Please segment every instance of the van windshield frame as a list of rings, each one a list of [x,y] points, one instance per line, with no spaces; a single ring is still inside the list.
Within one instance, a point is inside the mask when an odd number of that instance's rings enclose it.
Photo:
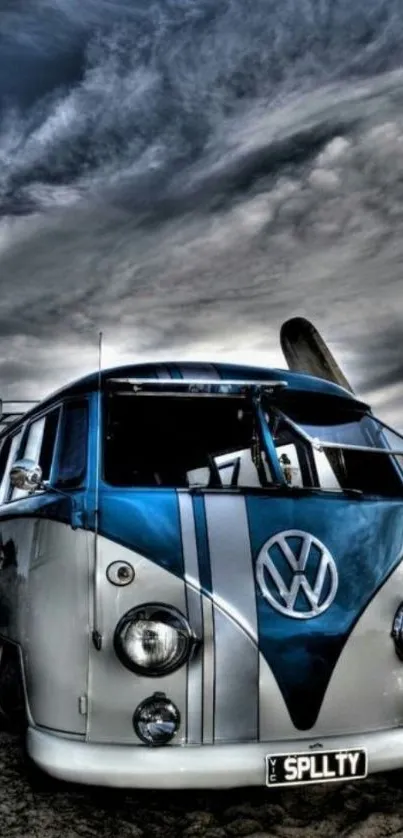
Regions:
[[[358,495],[403,496],[403,436],[372,415],[368,406],[353,399],[288,390],[286,380],[257,380],[253,381],[186,379],[132,379],[110,378],[105,383],[106,404],[110,396],[133,396],[134,400],[153,397],[183,398],[187,404],[191,398],[243,399],[252,411],[255,431],[250,443],[251,458],[259,473],[259,486],[243,486],[232,479],[230,484],[222,484],[221,475],[232,466],[240,471],[235,451],[233,461],[220,465],[217,458],[211,467],[208,481],[204,484],[160,486],[123,482],[127,488],[173,488],[195,490],[265,491],[278,489],[287,490],[337,492],[356,491]],[[363,419],[369,423],[376,436],[376,444],[357,444],[331,437],[331,433],[311,433],[314,426],[331,429],[332,423],[329,412],[325,423],[301,421],[289,404],[293,403],[308,406],[308,412],[316,419],[316,404],[327,404],[335,413],[347,411],[356,425]],[[296,442],[301,468],[300,484],[295,486],[289,478],[290,470],[287,460],[278,456],[273,432],[276,422],[281,422]],[[314,459],[318,455],[322,456],[336,476],[331,487],[321,485]],[[110,486],[123,485],[110,477],[106,463],[108,407],[104,410],[105,430],[103,434],[102,457],[103,481]],[[369,462],[376,473],[372,481],[350,480],[349,474],[359,475]],[[385,437],[384,429],[390,431],[402,446],[392,448]],[[346,478],[340,479],[341,467],[348,458],[350,463]],[[373,466],[372,454],[384,465]],[[357,458],[354,468],[351,468],[351,458]],[[376,479],[379,475],[379,487]]]

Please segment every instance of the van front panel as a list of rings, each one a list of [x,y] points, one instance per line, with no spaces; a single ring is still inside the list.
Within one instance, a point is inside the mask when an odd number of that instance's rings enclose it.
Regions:
[[[390,635],[393,616],[401,601],[403,513],[399,502],[316,498],[255,497],[207,491],[192,497],[188,492],[161,493],[165,500],[158,503],[158,492],[127,492],[124,509],[128,522],[137,520],[139,510],[153,531],[154,555],[116,542],[112,531],[106,532],[106,522],[112,523],[113,492],[101,493],[101,535],[99,542],[100,623],[103,639],[101,651],[91,647],[89,693],[89,739],[102,742],[136,742],[132,714],[140,702],[157,691],[165,693],[177,706],[181,715],[181,727],[172,744],[218,743],[268,741],[383,729],[403,723],[403,687],[399,662]],[[177,608],[187,619],[202,643],[191,661],[172,674],[156,678],[135,675],[120,662],[114,650],[114,633],[119,620],[134,606],[156,602]],[[309,534],[313,547],[305,571],[312,592],[318,579],[319,544],[324,546],[328,562],[323,580],[322,600],[330,604],[314,617],[301,618],[307,607],[303,588],[287,614],[278,588],[265,569],[263,576],[267,587],[261,586],[259,570],[268,543],[292,532],[290,546],[298,556],[300,533]],[[114,587],[107,579],[108,564],[118,560],[130,563],[135,571],[134,581],[126,587]],[[167,508],[173,502],[177,507],[162,567],[163,539],[168,527]],[[284,556],[274,554],[278,571],[290,585]],[[333,592],[330,564],[338,578]],[[171,548],[177,543],[178,555]]]

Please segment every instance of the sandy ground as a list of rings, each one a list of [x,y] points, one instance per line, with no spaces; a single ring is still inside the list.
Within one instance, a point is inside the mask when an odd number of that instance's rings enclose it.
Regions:
[[[385,836],[403,837],[403,772],[377,776],[357,783],[333,786],[316,786],[309,789],[268,793],[263,789],[196,793],[140,793],[73,786],[51,781],[43,785],[31,780],[25,769],[17,737],[2,733],[0,737],[0,838],[74,838],[90,836],[125,838],[220,838],[267,838],[272,835],[281,838],[348,838],[378,838]]]

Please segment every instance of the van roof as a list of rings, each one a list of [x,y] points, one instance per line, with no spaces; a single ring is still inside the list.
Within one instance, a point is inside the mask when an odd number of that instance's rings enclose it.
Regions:
[[[128,365],[103,369],[101,373],[101,380],[103,384],[107,378],[132,379],[198,379],[216,381],[220,379],[246,382],[251,381],[283,381],[287,383],[287,390],[324,394],[354,401],[358,401],[351,392],[329,381],[308,374],[294,372],[287,370],[226,363],[180,362],[163,362]],[[76,394],[93,391],[98,388],[99,373],[95,372],[73,382],[57,391],[40,403],[45,404],[58,399],[62,396],[72,396]]]
[[[307,374],[281,369],[226,363],[179,361],[164,362],[148,363],[112,367],[101,371],[101,380],[102,384],[109,378],[128,379],[171,379],[175,380],[198,379],[215,382],[220,380],[249,382],[276,381],[286,382],[288,392],[326,395],[349,401],[362,408],[369,408],[366,404],[358,400],[351,392],[332,382]],[[99,382],[99,372],[94,372],[64,386],[43,399],[23,415],[25,418],[49,406],[63,398],[67,398],[97,390]]]

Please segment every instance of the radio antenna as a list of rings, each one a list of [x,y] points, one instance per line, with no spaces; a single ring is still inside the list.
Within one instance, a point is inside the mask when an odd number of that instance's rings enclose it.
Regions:
[[[101,378],[102,358],[102,346],[103,334],[101,330],[99,333],[98,354],[98,384],[100,389],[101,382]]]
[[[101,330],[99,333],[98,352],[98,373],[97,396],[97,417],[96,450],[96,471],[95,475],[96,481],[95,491],[96,535],[98,532],[99,502],[99,488],[100,466],[100,448],[101,404],[102,382],[102,376],[101,372],[102,368],[102,350],[103,334]]]
[[[102,360],[103,332],[99,331],[98,354],[97,404],[96,445],[95,480],[94,515],[94,601],[93,605],[94,611],[94,617],[92,638],[95,648],[99,651],[102,646],[102,634],[100,630],[100,622],[98,584],[98,542],[99,520],[99,491],[101,448],[101,419],[102,397]]]

